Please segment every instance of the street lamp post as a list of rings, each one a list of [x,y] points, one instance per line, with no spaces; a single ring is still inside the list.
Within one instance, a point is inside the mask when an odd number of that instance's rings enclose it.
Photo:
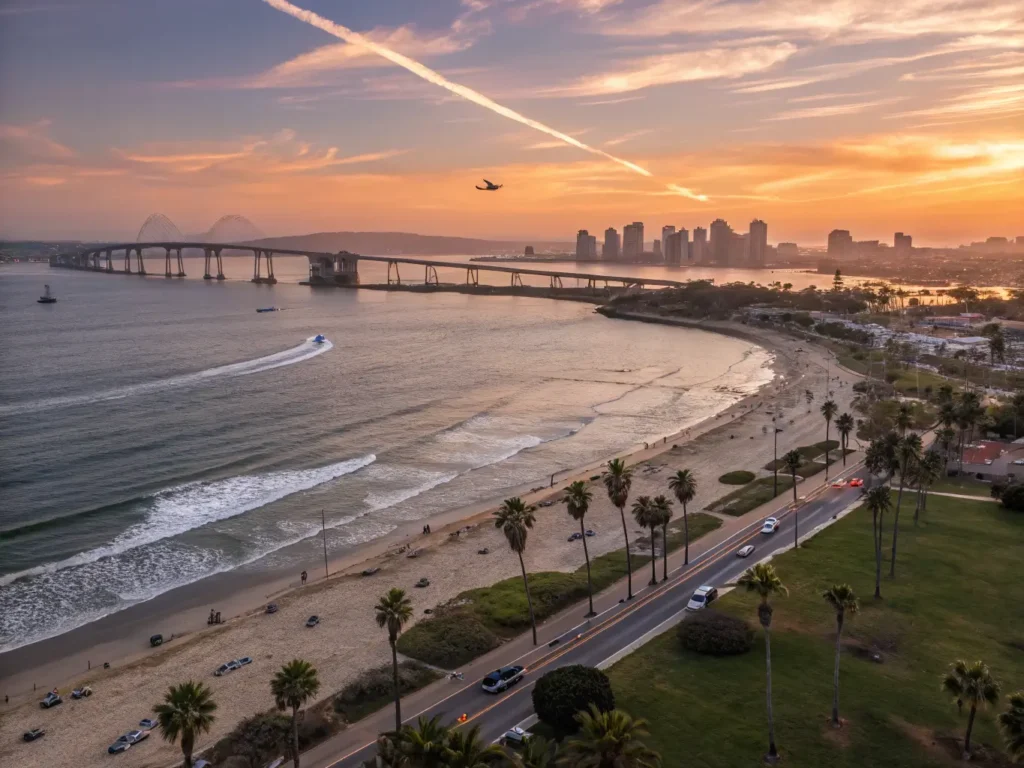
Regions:
[[[776,418],[778,417],[773,416],[773,461],[773,498],[777,497],[778,493],[777,482],[777,463],[778,459],[777,452],[777,434],[783,431],[776,426]]]

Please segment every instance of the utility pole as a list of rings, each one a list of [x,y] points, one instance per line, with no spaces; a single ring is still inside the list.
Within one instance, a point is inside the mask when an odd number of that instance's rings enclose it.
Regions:
[[[323,508],[322,511],[322,525],[323,543],[325,566],[325,579],[329,576],[326,537],[325,516]]]
[[[773,416],[773,441],[774,445],[773,450],[773,498],[777,497],[778,493],[777,484],[777,463],[778,459],[777,452],[777,434],[783,431],[776,426],[776,418],[778,417]]]

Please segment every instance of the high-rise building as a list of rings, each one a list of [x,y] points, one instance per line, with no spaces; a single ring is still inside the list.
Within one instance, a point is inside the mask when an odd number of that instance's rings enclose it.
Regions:
[[[894,249],[898,255],[908,255],[912,249],[912,236],[898,231],[894,236]]]
[[[653,242],[652,251],[654,256],[660,258],[662,255],[662,241],[656,238]]]
[[[778,258],[793,258],[798,256],[799,252],[798,246],[796,243],[788,242],[778,243],[777,250]]]
[[[677,231],[669,235],[664,249],[665,263],[670,266],[680,266],[685,263],[689,263],[689,234],[686,229],[682,228]]]
[[[620,259],[621,254],[620,237],[617,231],[613,228],[609,228],[605,230],[604,242],[602,248],[602,260],[609,261],[616,261]]]
[[[662,226],[661,235],[661,249],[667,263],[669,237],[676,231],[675,226],[671,225]]]
[[[750,264],[750,236],[747,234],[740,235],[736,233],[731,233],[729,242],[728,257],[728,265],[733,266],[743,266]]]
[[[853,248],[853,241],[849,231],[845,230],[834,230],[829,233],[828,240],[828,254],[830,258],[837,259],[851,255]]]
[[[644,250],[643,246],[644,240],[644,226],[642,222],[635,222],[625,226],[623,235],[622,254],[624,260],[631,261],[636,261],[640,259]]]
[[[587,260],[589,234],[587,230],[582,229],[578,231],[576,243],[576,261]]]
[[[729,224],[724,219],[717,219],[710,224],[710,261],[717,266],[728,266],[730,262],[730,253],[732,249],[733,231]]]
[[[705,264],[708,258],[707,237],[707,232],[705,228],[701,227],[695,227],[693,231],[693,241],[690,256],[690,260],[696,264]]]
[[[750,223],[749,232],[749,254],[748,265],[754,268],[763,268],[765,264],[765,260],[767,249],[767,224],[761,220],[755,219]]]
[[[591,261],[597,261],[597,240],[595,235],[587,235],[587,259]]]

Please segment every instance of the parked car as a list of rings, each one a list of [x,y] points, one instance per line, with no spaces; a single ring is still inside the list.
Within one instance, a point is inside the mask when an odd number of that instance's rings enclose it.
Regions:
[[[266,606],[265,612],[268,614],[273,614],[277,613],[279,609],[277,603],[271,603]]]
[[[524,674],[524,667],[518,665],[501,668],[490,673],[482,680],[482,687],[484,691],[491,693],[500,693],[521,680]]]
[[[581,540],[584,535],[578,532],[574,532],[568,537],[567,542],[573,542],[577,540]]]
[[[63,702],[62,697],[55,691],[48,693],[40,703],[40,707],[47,709],[60,704]]]
[[[118,740],[132,745],[136,744],[149,737],[149,731],[141,730],[134,730],[126,733],[119,737]]]
[[[119,738],[108,747],[108,754],[117,754],[126,751],[131,747],[130,743]]]
[[[139,723],[139,728],[146,730],[151,730],[158,726],[158,721],[154,719],[148,718],[143,718]]]
[[[716,599],[718,595],[718,590],[712,586],[705,585],[699,587],[690,599],[686,606],[686,610],[701,610]]]
[[[71,694],[73,699],[77,699],[86,698],[92,695],[93,692],[90,686],[83,686],[83,687],[74,689]]]
[[[162,634],[155,634],[150,637],[150,643],[152,647],[156,647],[162,644],[164,640]]]
[[[223,664],[215,670],[214,675],[219,677],[224,675],[239,668],[239,664],[237,660],[233,660]]]
[[[318,626],[320,622],[320,618],[316,615],[311,615],[307,620],[305,626],[309,628]]]
[[[365,569],[361,572],[362,576],[370,576],[374,575],[380,571],[380,567],[370,567]]]
[[[507,730],[500,740],[501,744],[505,746],[518,747],[523,745],[528,735],[525,730],[517,726]]]
[[[41,728],[36,728],[25,732],[23,735],[23,741],[28,742],[34,741],[45,735],[45,730]]]
[[[778,519],[774,517],[767,517],[764,522],[761,531],[762,534],[772,534],[776,531],[780,524]]]
[[[253,661],[252,657],[245,656],[240,658],[236,662],[239,667],[244,666],[249,664]]]
[[[755,550],[754,546],[748,544],[737,551],[736,555],[741,558],[745,558],[752,554]]]
[[[584,532],[587,537],[591,537],[596,536],[596,532],[592,529],[588,529]]]

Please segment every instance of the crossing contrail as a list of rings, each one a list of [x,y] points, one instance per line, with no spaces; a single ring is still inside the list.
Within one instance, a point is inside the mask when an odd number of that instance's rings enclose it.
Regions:
[[[308,10],[300,8],[285,0],[263,0],[270,6],[297,19],[320,29],[350,44],[364,48],[388,60],[425,80],[443,88],[452,93],[495,113],[553,137],[569,145],[611,161],[645,177],[653,177],[652,173],[641,166],[584,143],[573,137],[532,119],[496,102],[479,92],[450,80],[439,73],[412,59],[375,42],[358,33]],[[673,192],[700,201],[706,201],[708,197],[672,183],[666,187]]]

